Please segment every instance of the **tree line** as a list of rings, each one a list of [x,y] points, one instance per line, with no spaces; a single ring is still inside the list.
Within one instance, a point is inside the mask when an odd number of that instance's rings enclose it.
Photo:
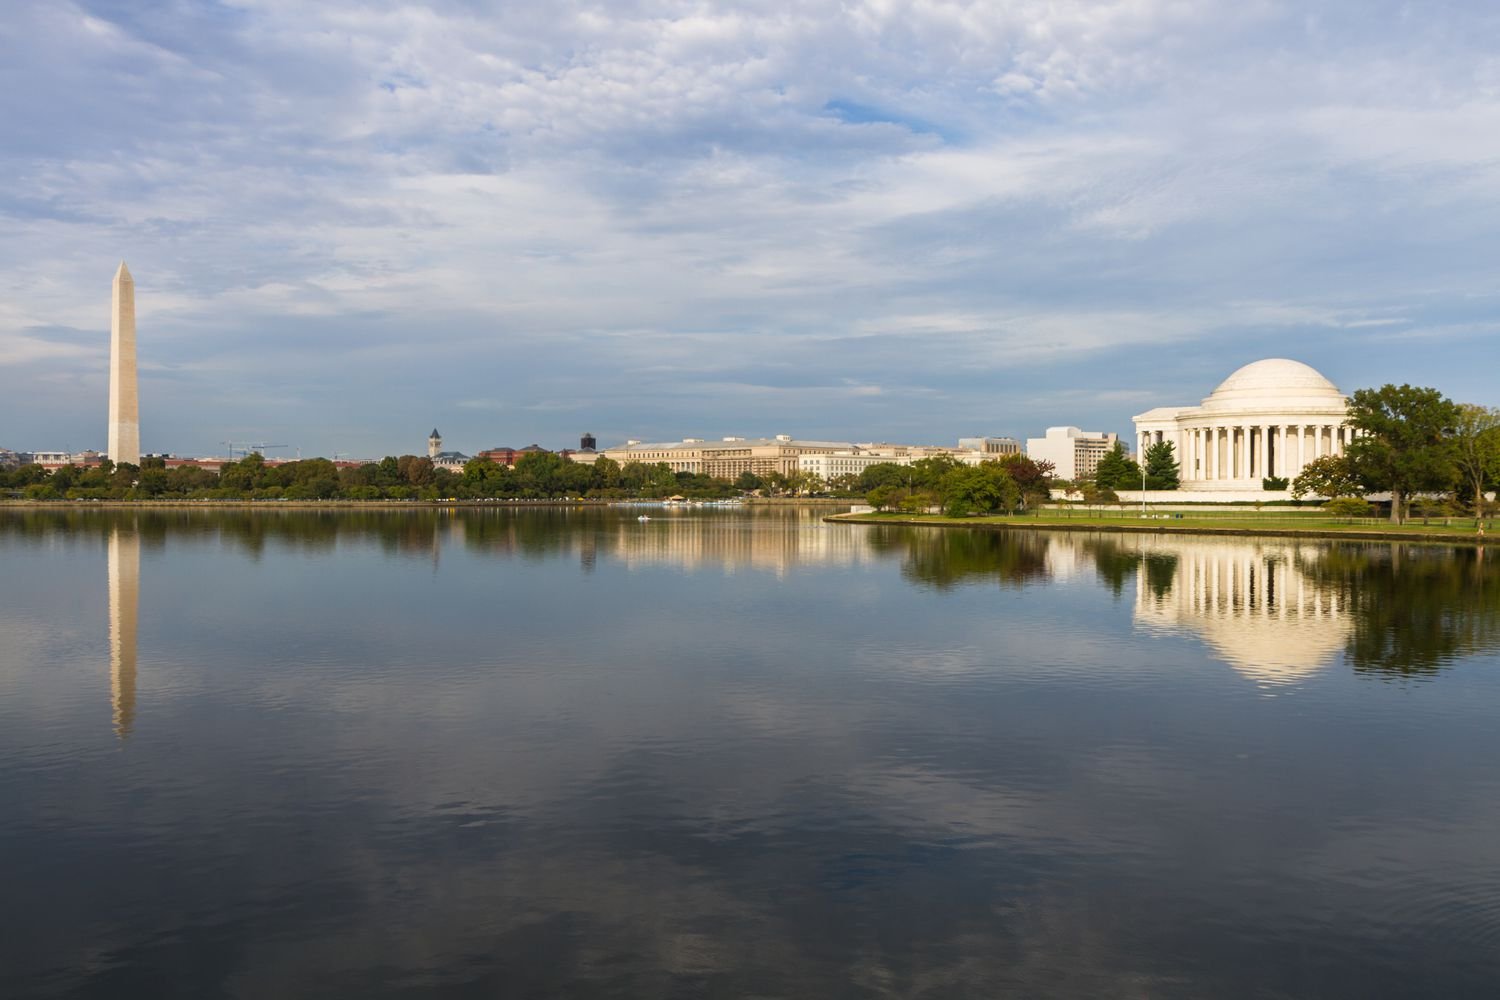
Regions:
[[[948,516],[1018,513],[1050,500],[1054,467],[1050,461],[1037,461],[1025,455],[1006,455],[974,465],[961,464],[948,455],[941,455],[914,461],[909,464],[883,463],[870,466],[857,477],[855,486],[864,492],[867,501],[876,509],[923,512],[939,507]]]
[[[880,463],[826,482],[800,469],[761,476],[747,472],[732,481],[689,472],[674,473],[667,463],[618,463],[603,456],[589,466],[550,452],[526,453],[512,468],[483,458],[471,459],[460,472],[437,467],[425,456],[388,456],[377,462],[341,467],[322,457],[271,465],[258,453],[225,464],[217,471],[187,466],[168,469],[159,457],[141,463],[45,469],[36,464],[0,471],[0,492],[35,500],[243,499],[336,500],[549,499],[568,497],[609,499],[726,498],[753,491],[796,496],[819,494],[865,499],[877,509],[920,511],[938,508],[953,516],[1025,511],[1049,500],[1053,488],[1079,490],[1087,501],[1110,501],[1120,489],[1175,490],[1179,485],[1179,467],[1171,442],[1148,446],[1139,464],[1119,445],[1102,458],[1091,481],[1072,483],[1054,479],[1052,463],[1012,454],[969,467],[945,455],[905,463]],[[1410,516],[1415,501],[1420,513],[1489,515],[1486,493],[1500,486],[1500,409],[1453,402],[1436,389],[1389,384],[1377,389],[1359,389],[1349,397],[1347,425],[1357,432],[1341,455],[1312,460],[1290,485],[1294,497],[1322,496],[1337,514],[1370,514],[1367,494],[1390,493],[1390,519],[1398,524]],[[1286,480],[1266,479],[1267,489],[1286,489]]]
[[[64,467],[50,471],[34,464],[0,472],[0,489],[33,500],[133,500],[166,499],[242,500],[438,500],[450,499],[661,498],[678,495],[702,500],[739,495],[734,483],[690,473],[674,473],[666,463],[618,463],[602,457],[593,466],[576,463],[556,453],[532,453],[520,457],[513,468],[482,458],[471,459],[460,472],[435,466],[427,456],[388,456],[377,462],[341,467],[322,457],[269,465],[260,454],[255,453],[222,465],[218,471],[190,466],[167,468],[161,458],[147,458],[139,466],[106,462],[94,467]]]

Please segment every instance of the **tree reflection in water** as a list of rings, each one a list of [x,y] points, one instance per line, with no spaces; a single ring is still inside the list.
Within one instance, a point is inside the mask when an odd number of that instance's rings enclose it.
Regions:
[[[1232,666],[1266,660],[1265,677],[1298,673],[1288,658],[1300,641],[1322,666],[1333,642],[1357,671],[1394,676],[1430,675],[1458,657],[1500,647],[1500,564],[1486,549],[1404,543],[1317,542],[1162,535],[1119,535],[821,525],[817,511],[762,508],[704,517],[678,516],[639,526],[632,510],[538,508],[522,510],[429,508],[280,510],[274,508],[98,510],[70,508],[11,510],[0,521],[0,533],[12,541],[41,543],[50,538],[94,538],[104,547],[123,530],[147,552],[182,543],[227,544],[258,561],[270,545],[322,552],[337,550],[341,540],[376,543],[390,557],[437,559],[446,544],[480,557],[542,559],[571,554],[589,572],[603,559],[675,561],[686,565],[745,564],[785,572],[789,567],[827,562],[899,560],[904,579],[940,591],[987,581],[1006,587],[1026,586],[1064,571],[1091,566],[1101,584],[1118,598],[1135,582],[1138,622],[1151,627],[1186,627],[1201,632]],[[1289,648],[1279,655],[1263,652],[1278,642]]]
[[[1377,674],[1407,676],[1432,674],[1456,658],[1500,648],[1500,563],[1482,548],[1451,548],[1403,543],[1373,544],[1342,544],[1325,547],[1309,560],[1304,570],[1317,585],[1340,593],[1351,610],[1354,627],[1346,647],[1346,657],[1355,670]]]

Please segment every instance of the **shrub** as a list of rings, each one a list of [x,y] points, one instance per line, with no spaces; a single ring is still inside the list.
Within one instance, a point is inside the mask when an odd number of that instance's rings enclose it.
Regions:
[[[1373,512],[1372,504],[1362,498],[1342,497],[1329,500],[1321,508],[1333,516],[1341,518],[1358,518],[1372,516]]]

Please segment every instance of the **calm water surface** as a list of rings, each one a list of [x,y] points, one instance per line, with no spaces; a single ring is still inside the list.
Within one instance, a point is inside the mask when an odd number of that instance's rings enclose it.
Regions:
[[[824,525],[809,511],[686,511],[637,522],[634,510],[0,513],[0,997],[73,997],[1489,997],[1500,991],[1500,553],[1406,545],[951,532]]]

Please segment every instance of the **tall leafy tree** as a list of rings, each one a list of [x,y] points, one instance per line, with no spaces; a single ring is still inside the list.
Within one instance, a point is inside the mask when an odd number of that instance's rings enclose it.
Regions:
[[[1357,389],[1348,401],[1348,423],[1360,432],[1346,450],[1355,471],[1370,490],[1388,490],[1391,495],[1391,522],[1401,524],[1408,499],[1416,492],[1447,489],[1455,478],[1454,437],[1459,417],[1458,406],[1434,388],[1386,385],[1379,389]]]
[[[1485,503],[1484,495],[1486,487],[1500,482],[1500,408],[1489,408],[1472,404],[1460,404],[1454,439],[1455,462],[1464,490],[1473,496],[1475,517],[1483,518]]]
[[[941,487],[941,493],[944,512],[950,516],[964,516],[975,513],[987,513],[998,510],[1013,511],[1019,502],[1021,494],[1020,488],[1007,470],[997,462],[985,462],[977,466],[956,466],[945,475]]]
[[[1140,489],[1142,476],[1140,466],[1127,454],[1123,443],[1117,442],[1114,448],[1101,459],[1096,469],[1094,482],[1096,486],[1103,490],[1130,489]]]
[[[1038,461],[1026,455],[1016,454],[1004,456],[997,460],[998,464],[1007,471],[1020,489],[1022,507],[1047,502],[1051,497],[1051,490],[1055,482],[1053,476],[1055,464],[1048,460]]]
[[[1173,443],[1169,441],[1161,441],[1151,445],[1145,450],[1144,457],[1147,488],[1157,490],[1176,490],[1180,483],[1180,473]]]

